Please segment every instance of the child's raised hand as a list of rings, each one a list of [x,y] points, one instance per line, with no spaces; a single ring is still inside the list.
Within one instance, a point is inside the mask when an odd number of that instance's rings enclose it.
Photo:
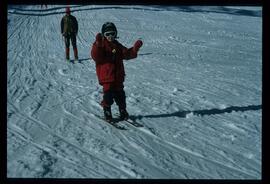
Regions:
[[[137,40],[134,45],[133,47],[135,52],[138,52],[140,48],[143,44],[144,43],[140,40]]]
[[[98,46],[101,46],[102,44],[102,34],[100,33],[99,32],[96,36],[96,42]]]
[[[102,34],[101,33],[97,33],[96,37],[96,41],[101,41],[102,39]]]

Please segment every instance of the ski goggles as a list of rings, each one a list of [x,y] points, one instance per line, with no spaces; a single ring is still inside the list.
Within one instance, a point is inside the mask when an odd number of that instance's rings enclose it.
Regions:
[[[106,37],[111,37],[109,36],[114,37],[116,36],[116,32],[114,31],[108,31],[110,32],[105,32],[104,35]]]

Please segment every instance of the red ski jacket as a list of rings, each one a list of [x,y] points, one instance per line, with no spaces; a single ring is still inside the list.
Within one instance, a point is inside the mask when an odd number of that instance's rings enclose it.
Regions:
[[[95,41],[92,46],[91,55],[96,64],[96,73],[98,78],[99,84],[104,85],[102,84],[109,83],[124,83],[125,73],[123,61],[124,59],[127,60],[132,59],[137,57],[137,53],[136,49],[133,49],[134,47],[129,48],[129,49],[125,47],[116,40],[112,42],[107,41],[107,39],[103,38],[101,44],[96,41]]]

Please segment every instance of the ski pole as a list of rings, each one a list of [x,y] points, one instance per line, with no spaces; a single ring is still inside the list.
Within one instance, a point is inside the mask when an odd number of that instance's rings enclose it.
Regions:
[[[62,40],[64,43],[64,37],[61,33]]]
[[[62,37],[62,40],[64,44],[64,48],[66,48],[65,38],[61,33]],[[66,53],[65,55],[66,50],[64,53],[64,58],[66,58]]]

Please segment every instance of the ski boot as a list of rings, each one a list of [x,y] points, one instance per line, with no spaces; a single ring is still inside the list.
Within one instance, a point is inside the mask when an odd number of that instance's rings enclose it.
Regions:
[[[129,115],[127,111],[125,110],[127,109],[123,109],[119,108],[120,115],[119,119],[120,117],[120,120],[128,120],[129,119]]]
[[[104,117],[107,122],[112,122],[112,118],[111,107],[103,107],[104,113]]]

